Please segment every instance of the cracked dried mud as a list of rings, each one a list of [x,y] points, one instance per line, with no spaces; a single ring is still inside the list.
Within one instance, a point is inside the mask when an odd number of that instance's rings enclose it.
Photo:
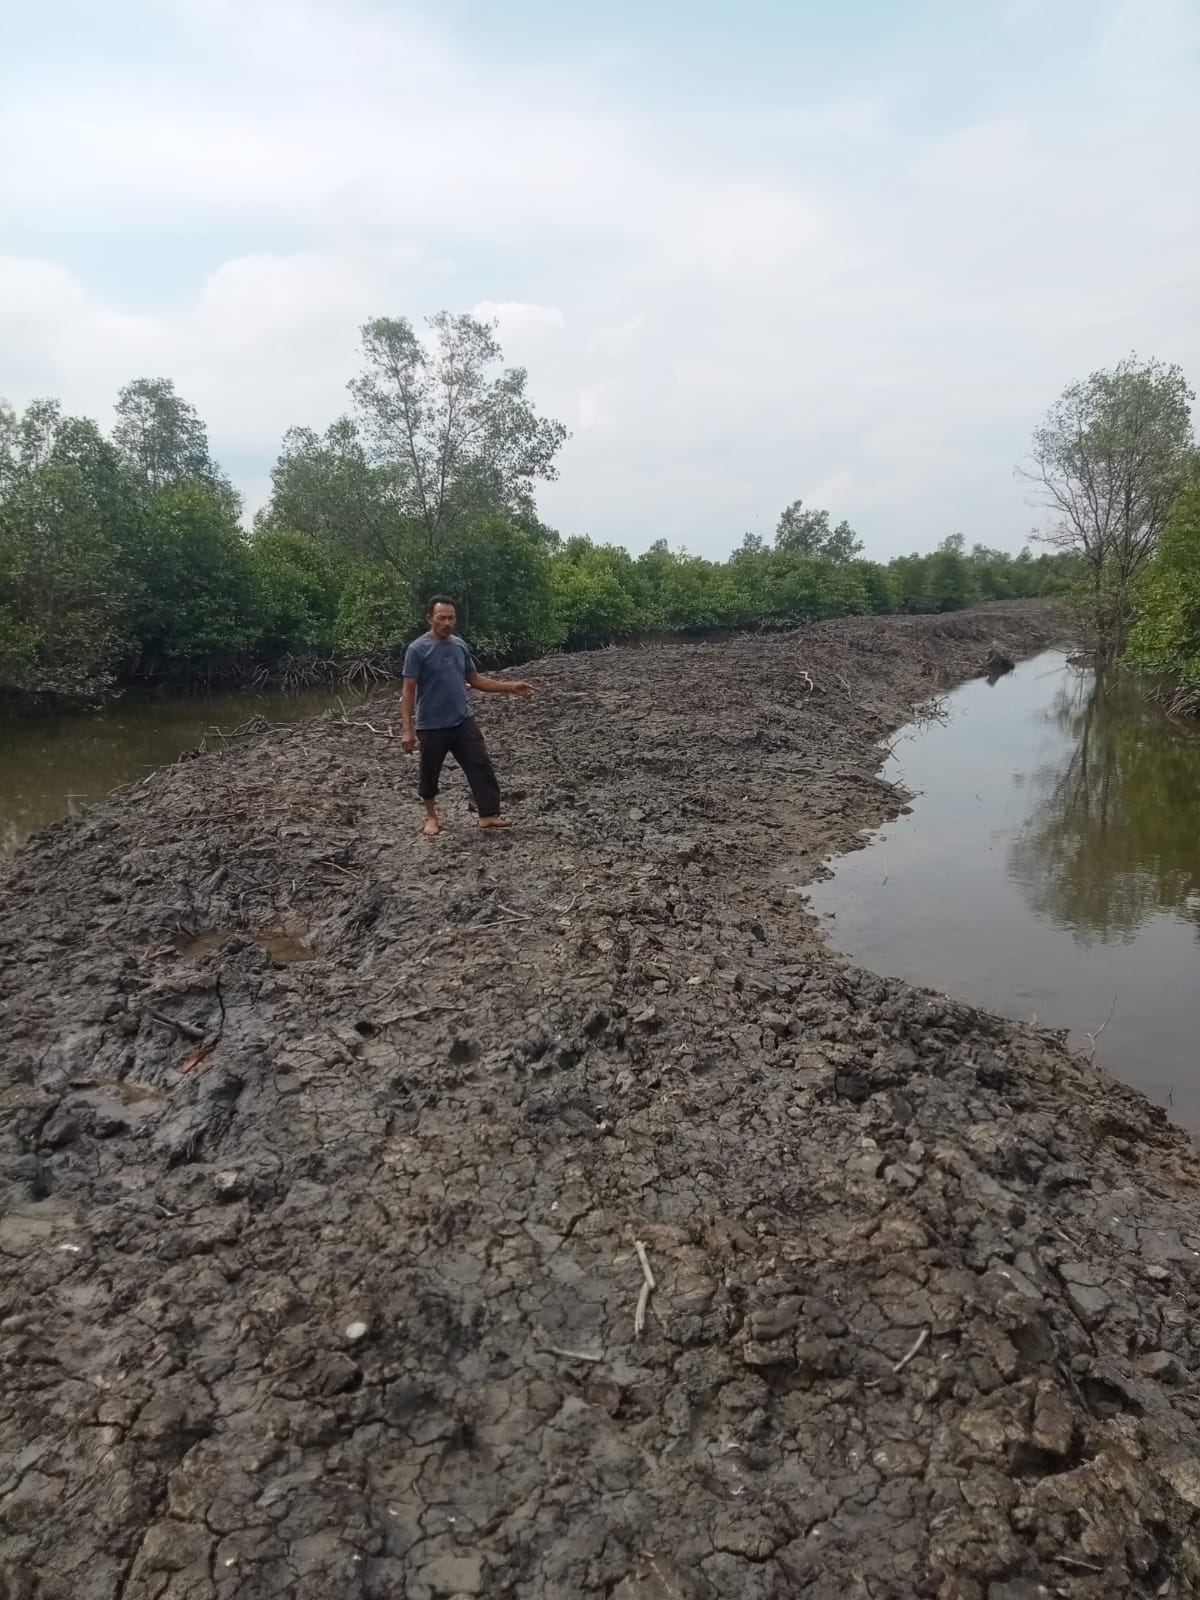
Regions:
[[[937,688],[976,671],[991,647],[1024,655],[1057,636],[1051,610],[1015,604],[960,616],[840,622],[773,639],[604,652],[537,663],[533,706],[486,700],[479,709],[519,826],[503,837],[479,836],[454,776],[438,841],[421,840],[412,766],[385,735],[391,703],[282,728],[170,768],[30,842],[0,881],[0,1296],[0,1594],[7,1600],[452,1600],[766,1600],[770,1597],[978,1600],[1200,1593],[1200,1395],[1195,1380],[1200,1261],[1200,1167],[1189,1143],[1150,1103],[1068,1054],[1058,1039],[857,969],[826,949],[801,899],[786,889],[904,801],[876,777],[881,741]]]

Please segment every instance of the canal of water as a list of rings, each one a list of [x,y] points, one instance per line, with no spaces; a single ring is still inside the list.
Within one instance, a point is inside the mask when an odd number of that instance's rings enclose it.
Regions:
[[[861,964],[1014,1017],[1071,1030],[1074,1042],[1108,1068],[1169,1108],[1178,1121],[1200,1134],[1200,1055],[1195,1042],[1200,1015],[1200,738],[1152,712],[1129,685],[1102,683],[1055,651],[1027,661],[993,685],[975,680],[946,697],[946,721],[903,730],[883,772],[915,794],[911,812],[880,829],[863,848],[834,862],[831,878],[805,890],[834,944]],[[217,727],[228,730],[254,717],[293,722],[357,698],[328,690],[298,696],[244,693],[206,698],[130,699],[95,714],[0,721],[0,857],[33,832],[194,748]]]
[[[947,720],[907,729],[895,742],[883,774],[915,794],[911,812],[880,829],[864,848],[833,863],[833,876],[805,891],[832,943],[862,965],[1023,1020],[1070,1029],[1074,1046],[1095,1053],[1096,1061],[1171,1110],[1174,1119],[1200,1135],[1200,737],[1153,713],[1130,684],[1105,684],[1055,651],[1031,659],[993,685],[974,680],[946,698]]]

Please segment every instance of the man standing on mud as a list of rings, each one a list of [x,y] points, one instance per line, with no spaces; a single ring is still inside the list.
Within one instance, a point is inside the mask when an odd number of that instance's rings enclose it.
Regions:
[[[489,678],[479,673],[466,643],[456,635],[456,602],[444,596],[434,596],[427,606],[428,631],[409,646],[404,662],[401,702],[401,747],[407,755],[420,746],[419,794],[425,806],[424,835],[432,838],[441,831],[436,805],[441,770],[447,755],[452,754],[464,772],[476,804],[480,828],[491,829],[511,826],[501,815],[499,786],[484,739],[468,707],[467,686],[481,692],[516,695],[528,699],[534,692],[529,683]]]

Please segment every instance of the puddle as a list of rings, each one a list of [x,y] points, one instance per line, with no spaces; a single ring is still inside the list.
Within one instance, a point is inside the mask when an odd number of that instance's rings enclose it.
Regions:
[[[21,1255],[35,1251],[54,1250],[76,1254],[81,1252],[81,1246],[74,1242],[74,1207],[57,1197],[52,1196],[10,1208],[0,1218],[0,1249],[9,1254]]]
[[[914,793],[911,812],[880,829],[865,847],[834,862],[832,877],[805,892],[831,943],[862,965],[1020,1020],[1069,1029],[1074,1048],[1094,1053],[1097,1062],[1166,1107],[1190,1132],[1200,1132],[1200,1075],[1194,1041],[1200,980],[1200,738],[1154,713],[1129,684],[1105,684],[1052,651],[1024,663],[993,686],[976,680],[948,697],[948,722],[904,730],[882,774]]]
[[[94,1078],[71,1078],[69,1088],[82,1100],[99,1093],[123,1106],[138,1106],[145,1110],[150,1102],[166,1098],[165,1090],[156,1089],[153,1083],[137,1083],[129,1078],[105,1078],[101,1081]]]
[[[165,1102],[166,1092],[153,1086],[135,1081],[107,1080],[102,1081],[76,1080],[70,1083],[70,1105],[74,1108],[86,1107],[93,1115],[92,1129],[99,1137],[121,1132],[142,1117],[154,1111]]]
[[[236,937],[249,938],[263,949],[277,965],[287,965],[314,959],[316,953],[298,937],[279,930],[254,931],[235,929],[207,931],[198,935],[182,934],[176,939],[176,950],[181,957],[199,959],[219,949],[230,939]]]

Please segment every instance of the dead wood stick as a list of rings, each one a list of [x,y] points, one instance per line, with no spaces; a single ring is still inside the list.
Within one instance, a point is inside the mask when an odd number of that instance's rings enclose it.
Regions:
[[[530,914],[518,911],[502,902],[496,901],[496,905],[510,917],[519,920],[533,920],[532,914]]]
[[[486,929],[516,922],[527,922],[533,919],[529,916],[518,913],[513,913],[508,915],[494,918],[478,919],[467,925],[472,929]]]
[[[650,1294],[649,1284],[643,1283],[640,1289],[637,1304],[635,1310],[634,1327],[635,1337],[640,1337],[644,1330]]]
[[[661,1570],[654,1555],[650,1551],[644,1550],[640,1552],[642,1559],[648,1563],[659,1583],[671,1600],[682,1600],[680,1593],[667,1579]]]
[[[463,1009],[461,1004],[432,1003],[425,1006],[397,1013],[374,1024],[378,1030],[402,1021],[409,1021],[421,1019],[436,1012],[454,1011]]]
[[[537,1347],[544,1352],[555,1355],[565,1359],[590,1363],[598,1363],[604,1360],[603,1354],[573,1350],[552,1345],[546,1345]]]
[[[205,1039],[207,1033],[203,1029],[170,1017],[154,1009],[146,1008],[143,1014],[153,1020],[176,1031],[183,1037],[193,1042],[200,1043]]]
[[[893,1374],[898,1374],[918,1355],[930,1337],[930,1331],[927,1327],[922,1329],[910,1348],[892,1368]]]
[[[1087,1031],[1086,1036],[1090,1043],[1089,1062],[1094,1062],[1098,1040],[1113,1018],[1118,997],[1115,992],[1112,1002],[1105,1020],[1095,1032]]]
[[[655,1278],[649,1262],[646,1245],[641,1240],[635,1240],[635,1250],[642,1268],[646,1285],[652,1292],[657,1287]]]
[[[650,1296],[657,1286],[644,1242],[636,1239],[635,1248],[643,1273],[643,1283],[640,1290],[635,1313],[634,1325],[635,1337],[640,1337],[644,1329]]]

